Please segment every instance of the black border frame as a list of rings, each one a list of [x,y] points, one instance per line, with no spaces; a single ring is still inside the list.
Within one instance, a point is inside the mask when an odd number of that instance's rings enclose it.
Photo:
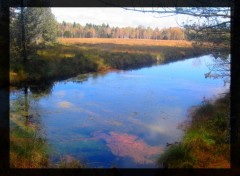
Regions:
[[[230,114],[231,132],[231,169],[115,169],[117,168],[111,169],[10,169],[9,164],[9,7],[14,7],[21,6],[21,0],[0,0],[0,7],[1,10],[0,15],[1,20],[0,23],[0,81],[0,139],[0,175],[47,175],[104,175],[150,175],[195,175],[224,175],[222,176],[231,175],[240,175],[240,105],[240,65],[238,57],[240,54],[240,14],[238,10],[240,11],[240,2],[237,0],[171,0],[91,0],[85,1],[75,0],[31,0],[23,0],[23,6],[32,7],[231,7],[231,57],[232,55],[231,64],[231,84],[230,88],[231,96],[231,110]]]

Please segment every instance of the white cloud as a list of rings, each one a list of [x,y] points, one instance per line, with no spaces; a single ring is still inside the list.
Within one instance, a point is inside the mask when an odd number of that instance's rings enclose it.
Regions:
[[[73,23],[74,21],[81,24],[81,25],[85,25],[86,23],[90,23],[100,25],[104,23],[111,25],[109,26],[128,27],[126,26],[136,27],[140,25],[147,27],[149,26],[153,28],[157,27],[161,28],[166,27],[171,27],[178,26],[177,21],[177,17],[175,16],[162,18],[158,18],[157,19],[156,14],[145,13],[127,10],[125,10],[122,8],[93,8],[89,7],[91,8],[52,8],[52,11],[58,21],[60,22],[64,21]]]

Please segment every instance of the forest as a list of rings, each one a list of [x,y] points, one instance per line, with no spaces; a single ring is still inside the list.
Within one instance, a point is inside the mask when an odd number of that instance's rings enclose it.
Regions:
[[[184,29],[177,27],[168,28],[162,29],[157,28],[153,29],[149,27],[145,28],[145,27],[140,25],[136,28],[130,27],[110,27],[108,24],[96,25],[89,23],[88,25],[88,23],[84,26],[78,23],[66,23],[64,20],[62,23],[58,23],[58,29],[57,36],[63,38],[114,38],[135,39],[143,39],[164,40],[185,40],[185,34]]]

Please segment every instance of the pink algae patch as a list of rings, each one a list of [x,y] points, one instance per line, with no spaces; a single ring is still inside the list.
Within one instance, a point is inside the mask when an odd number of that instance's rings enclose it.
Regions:
[[[158,155],[163,152],[163,148],[159,146],[151,146],[145,143],[142,139],[138,139],[138,137],[133,135],[130,135],[126,133],[122,133],[110,132],[110,134],[99,133],[96,135],[97,137],[105,140],[107,144],[107,145],[111,150],[111,152],[115,155],[123,157],[129,157],[133,159],[136,163],[143,164],[147,164],[154,163],[154,161],[151,156]]]

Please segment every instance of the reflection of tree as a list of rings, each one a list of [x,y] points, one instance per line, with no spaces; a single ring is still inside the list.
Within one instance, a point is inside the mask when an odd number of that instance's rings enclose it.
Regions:
[[[105,72],[100,72],[92,73],[80,74],[75,77],[73,77],[67,80],[68,81],[70,81],[78,83],[82,83],[86,81],[88,81],[89,78],[91,78],[95,80],[99,78],[99,77],[103,77],[109,72],[107,71]]]
[[[230,83],[230,57],[226,58],[222,56],[221,58],[217,57],[217,59],[215,56],[214,63],[212,64],[208,64],[208,65],[210,72],[206,73],[205,76],[207,78],[211,78],[215,79],[220,78],[224,78],[224,84]]]
[[[182,24],[184,26],[186,35],[189,40],[193,41],[193,44],[199,48],[204,47],[208,47],[210,51],[214,55],[218,55],[217,59],[219,58],[223,60],[216,60],[215,65],[210,66],[210,72],[204,75],[205,77],[218,78],[223,77],[225,78],[224,82],[229,82],[230,72],[229,68],[230,66],[230,59],[225,59],[226,54],[228,56],[230,52],[230,33],[231,11],[230,7],[175,7],[173,8],[126,8],[124,9],[142,12],[153,13],[159,15],[159,18],[170,16],[179,15],[179,14],[188,16]],[[191,16],[191,20],[187,19]],[[226,5],[231,5],[230,3]],[[199,1],[199,5],[201,4]]]
[[[38,100],[42,97],[47,96],[51,94],[54,83],[50,81],[44,81],[46,82],[42,82],[37,84],[33,84],[29,86],[29,88],[31,92],[34,99]]]
[[[38,86],[34,85],[32,85],[28,88],[29,87],[25,85],[23,89],[23,93],[21,95],[20,91],[18,97],[16,100],[11,100],[13,104],[12,105],[10,108],[11,112],[16,112],[21,116],[18,118],[24,119],[24,127],[28,127],[32,125],[32,122],[30,121],[34,121],[35,124],[33,125],[39,125],[37,121],[39,117],[39,108],[36,103],[41,97],[45,96],[50,94],[52,89],[53,84],[51,83],[41,83],[43,84],[38,84]],[[29,90],[30,88],[31,93],[30,95]],[[34,101],[35,103],[32,102]]]
[[[106,71],[104,72],[92,73],[91,76],[91,78],[96,80],[97,79],[100,77],[103,77],[101,78],[105,77],[106,74],[112,71]]]
[[[82,83],[88,80],[89,78],[89,74],[80,74],[75,77],[69,79],[66,81],[70,81],[78,83]]]
[[[23,88],[23,92],[22,93],[18,92],[17,95],[18,93],[16,100],[10,100],[12,101],[14,105],[12,107],[11,105],[11,110],[16,111],[17,111],[23,116],[21,117],[25,117],[26,123],[27,124],[28,124],[29,118],[33,117],[33,116],[30,111],[38,112],[38,110],[39,110],[37,105],[36,102],[42,97],[47,96],[51,93],[53,85],[53,83],[51,82],[43,82],[43,83],[36,85],[33,84],[28,87],[26,84]],[[31,105],[35,105],[34,107]],[[33,103],[34,101],[35,103]]]
[[[30,168],[41,167],[45,167],[48,165],[46,149],[46,142],[42,133],[42,126],[40,116],[40,109],[37,102],[34,98],[31,93],[28,92],[28,88],[26,86],[21,93],[19,90],[14,97],[10,101],[10,163],[11,167]]]
[[[28,93],[28,89],[25,85],[24,90],[24,115],[26,119],[25,125],[28,125],[29,121],[29,106]]]

